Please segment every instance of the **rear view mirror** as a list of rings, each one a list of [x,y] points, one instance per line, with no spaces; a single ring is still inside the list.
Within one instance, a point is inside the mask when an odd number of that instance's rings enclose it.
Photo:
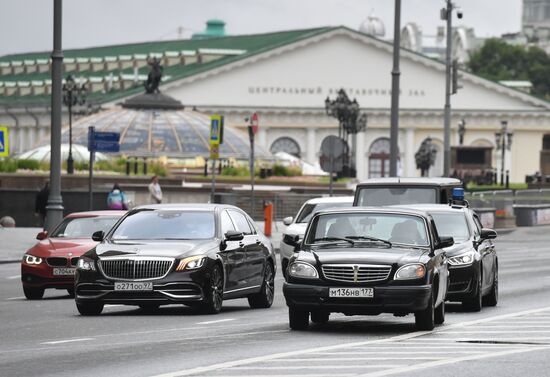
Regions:
[[[289,217],[287,217],[283,219],[283,224],[287,226],[288,226],[292,223],[293,219],[293,217],[291,216]]]
[[[226,232],[224,236],[226,241],[238,241],[243,240],[244,236],[245,235],[241,232],[233,230],[229,230],[231,231]]]
[[[93,241],[99,242],[103,241],[104,237],[105,236],[104,231],[97,231],[93,233],[92,238]]]
[[[42,231],[38,233],[36,237],[37,240],[43,240],[47,238],[48,236],[48,232],[46,231]]]
[[[300,242],[300,236],[298,235],[288,235],[288,234],[283,237],[283,242],[287,244],[296,248],[299,244]]]
[[[487,228],[483,228],[481,231],[481,239],[494,239],[497,237],[497,233],[495,230]]]
[[[454,245],[454,241],[453,237],[440,237],[438,248],[446,248],[451,246]]]

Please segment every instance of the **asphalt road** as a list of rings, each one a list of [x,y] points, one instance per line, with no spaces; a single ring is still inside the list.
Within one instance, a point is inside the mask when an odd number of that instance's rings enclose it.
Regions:
[[[312,326],[308,332],[293,332],[288,329],[287,311],[281,289],[282,278],[279,270],[275,302],[273,308],[250,310],[245,300],[225,301],[222,313],[215,315],[197,315],[189,308],[178,306],[164,307],[151,314],[126,306],[107,306],[101,317],[80,317],[73,302],[63,291],[48,290],[42,301],[27,301],[22,296],[18,264],[0,264],[0,376],[227,376],[423,376],[549,376],[550,366],[550,227],[520,229],[497,239],[500,270],[500,302],[496,308],[485,308],[479,313],[464,313],[459,305],[447,305],[446,323],[432,332],[415,331],[413,316],[399,318],[388,315],[373,317],[348,317],[332,314],[330,323],[320,326]]]

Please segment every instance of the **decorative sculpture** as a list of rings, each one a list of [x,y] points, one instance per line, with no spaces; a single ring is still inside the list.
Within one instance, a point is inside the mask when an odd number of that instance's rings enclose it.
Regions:
[[[435,147],[433,146],[431,137],[427,137],[427,138],[423,140],[419,149],[416,153],[415,157],[417,169],[421,169],[421,176],[424,177],[428,176],[429,168],[434,165],[437,151]]]
[[[152,59],[148,59],[148,64],[151,68],[146,82],[144,82],[145,89],[147,94],[160,93],[159,86],[161,81],[163,68],[160,64],[160,61],[155,57]]]

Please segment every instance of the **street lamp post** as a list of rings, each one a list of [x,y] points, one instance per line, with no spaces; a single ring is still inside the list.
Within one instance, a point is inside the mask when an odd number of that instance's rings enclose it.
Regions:
[[[346,149],[344,156],[344,169],[347,168],[350,173],[355,172],[355,159],[350,159],[349,134],[354,136],[359,132],[366,130],[367,118],[366,114],[361,114],[359,105],[355,98],[351,101],[344,90],[340,89],[335,100],[331,100],[328,96],[325,101],[325,106],[326,114],[339,120],[339,137],[345,141]],[[353,176],[356,174],[348,174],[348,176]]]
[[[87,89],[85,85],[75,82],[73,75],[69,75],[66,79],[63,85],[63,103],[68,107],[69,117],[69,151],[67,161],[67,174],[74,174],[74,163],[72,155],[72,107],[75,105],[84,105],[86,101]]]
[[[500,132],[495,133],[496,148],[501,151],[501,165],[500,178],[501,186],[504,186],[505,158],[506,150],[510,151],[511,149],[513,133],[512,131],[508,131],[508,121],[501,121],[501,128]]]
[[[392,78],[391,107],[390,141],[390,177],[397,177],[398,148],[399,114],[400,76],[400,59],[401,7],[401,0],[395,0],[394,21],[393,59],[393,67],[391,72]]]

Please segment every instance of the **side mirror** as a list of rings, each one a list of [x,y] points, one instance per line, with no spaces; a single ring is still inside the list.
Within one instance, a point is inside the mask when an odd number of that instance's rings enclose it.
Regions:
[[[226,241],[238,241],[243,240],[244,236],[244,234],[243,233],[238,231],[231,230],[227,232],[226,232],[224,236]]]
[[[287,244],[296,248],[299,245],[300,241],[300,236],[298,235],[290,235],[286,234],[283,238],[283,242]]]
[[[103,241],[105,235],[104,231],[97,231],[93,233],[92,238],[93,241],[99,242]]]
[[[487,228],[483,228],[481,231],[481,235],[480,236],[482,240],[489,239],[494,239],[497,237],[497,233],[495,230]]]
[[[47,238],[48,236],[48,232],[46,231],[42,231],[38,233],[36,237],[37,240],[43,240]]]
[[[454,241],[453,237],[440,237],[439,243],[437,248],[441,249],[442,248],[446,248],[451,246],[454,245]]]
[[[293,221],[293,217],[291,216],[289,217],[287,217],[283,219],[283,224],[287,226],[289,226]]]

